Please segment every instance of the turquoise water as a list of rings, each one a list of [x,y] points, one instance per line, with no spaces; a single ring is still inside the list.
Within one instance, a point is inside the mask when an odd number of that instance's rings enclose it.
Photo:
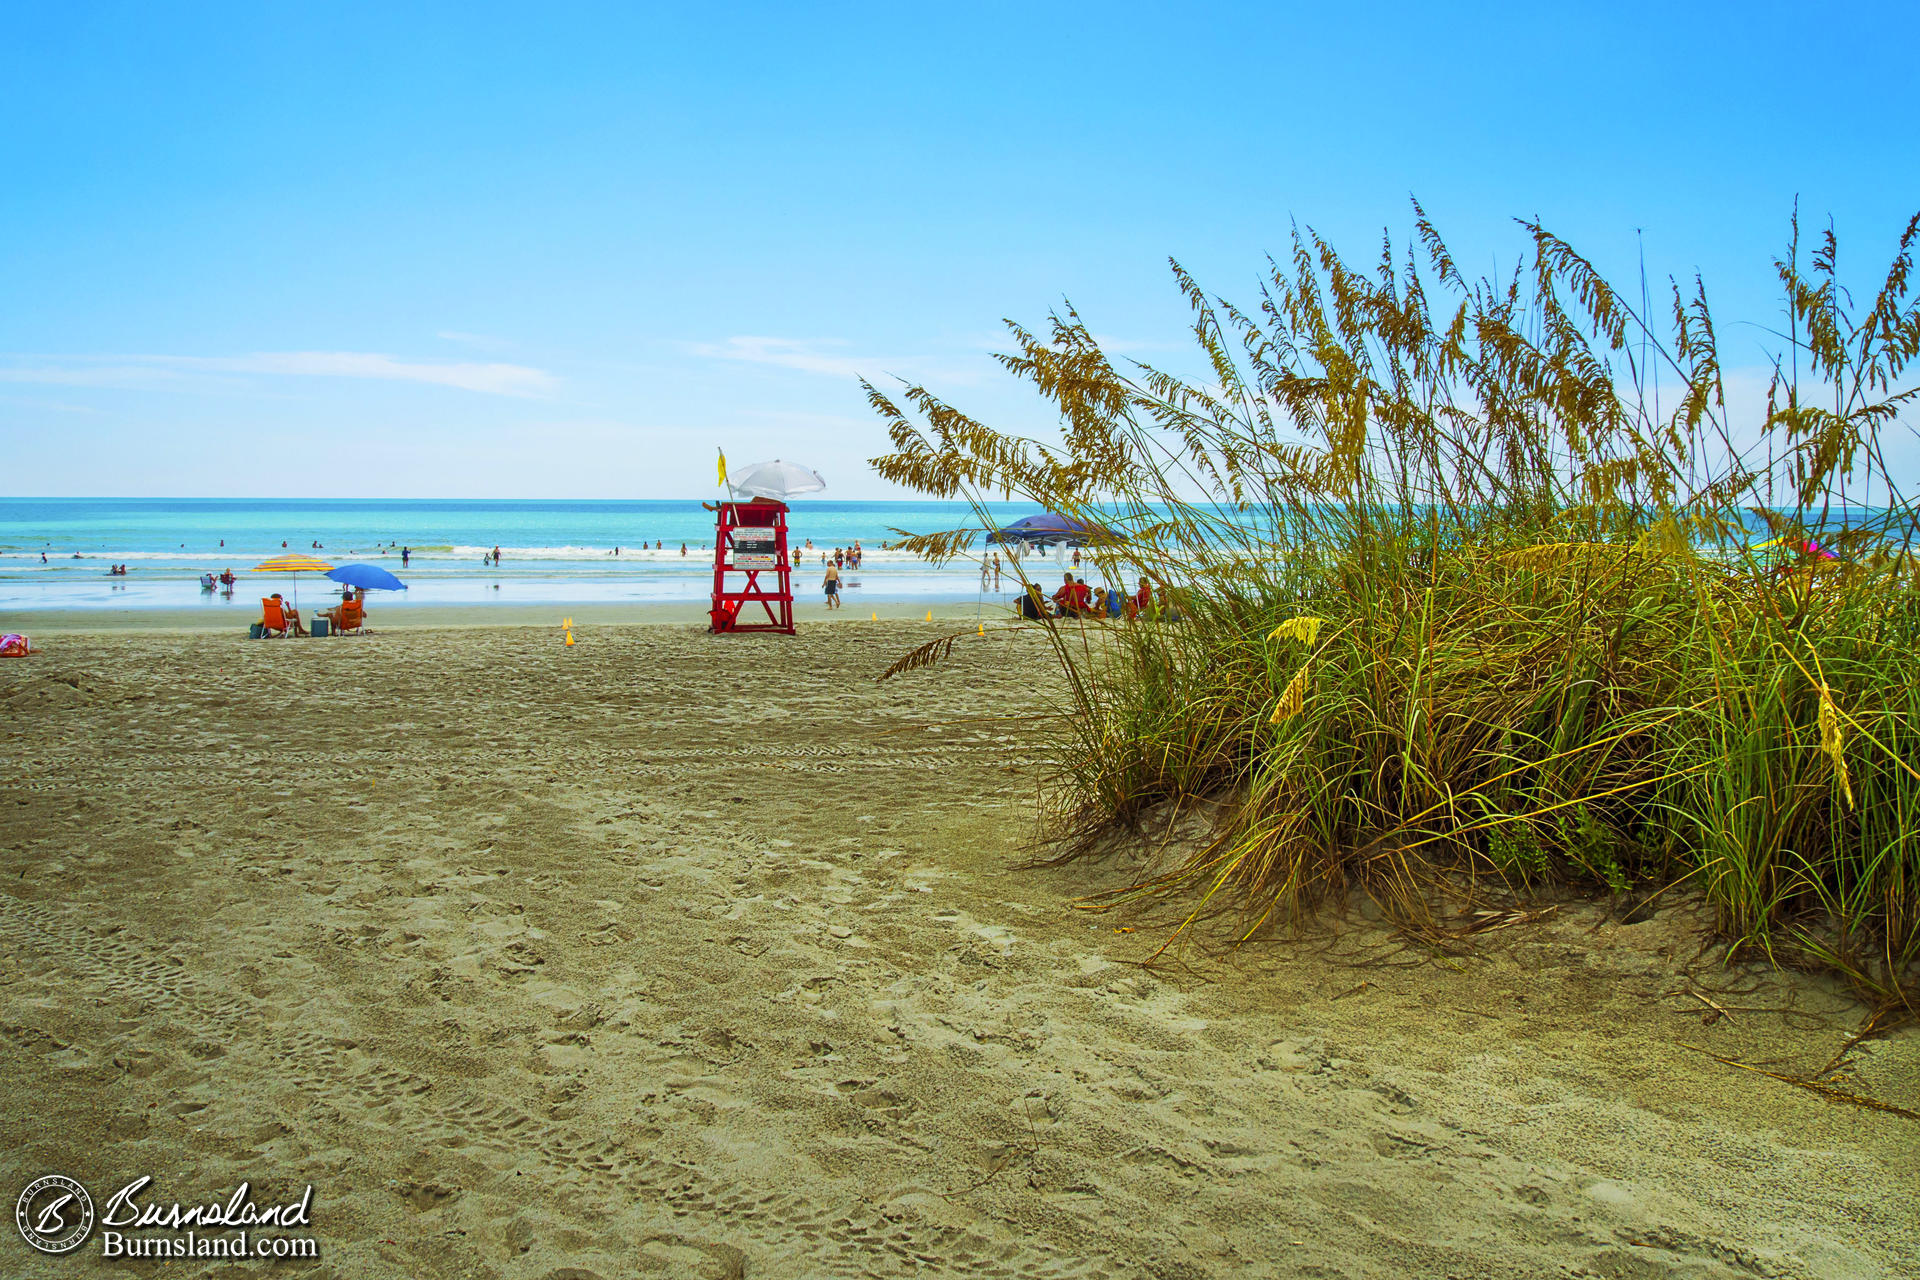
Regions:
[[[0,609],[230,608],[253,613],[260,595],[294,585],[287,575],[251,574],[251,566],[283,551],[303,551],[337,564],[364,561],[384,566],[407,582],[410,590],[377,596],[379,606],[500,603],[705,602],[711,590],[714,516],[697,501],[451,501],[262,499],[14,499],[0,499]],[[964,503],[798,500],[791,510],[797,600],[819,597],[820,555],[861,542],[863,569],[846,575],[849,608],[862,602],[974,600],[981,592],[977,562],[938,567],[880,547],[901,529],[921,533],[978,524]],[[231,599],[199,589],[199,576],[229,569],[242,578]],[[995,504],[994,515],[1004,523],[1038,511],[1032,504]],[[333,584],[300,574],[298,588],[323,598]],[[498,568],[482,565],[482,555],[498,546],[503,556]],[[1009,597],[1013,585],[1005,579],[989,599]],[[126,564],[128,575],[109,577],[108,565]],[[400,548],[412,550],[403,568]]]

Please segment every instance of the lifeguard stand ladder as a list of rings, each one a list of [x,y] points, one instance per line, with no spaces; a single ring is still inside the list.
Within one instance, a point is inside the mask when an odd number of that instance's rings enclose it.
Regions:
[[[761,497],[745,502],[727,501],[717,504],[714,577],[710,631],[714,634],[758,631],[795,635],[787,534],[787,505]],[[743,605],[758,604],[766,620],[761,622],[751,608],[743,615]],[[763,574],[771,576],[776,585],[770,590],[760,582]],[[729,576],[743,580],[736,589],[730,589]]]

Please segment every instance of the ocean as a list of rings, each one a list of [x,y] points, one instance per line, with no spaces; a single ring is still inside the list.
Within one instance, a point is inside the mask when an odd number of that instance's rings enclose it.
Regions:
[[[714,516],[697,501],[558,501],[236,499],[0,498],[0,610],[167,608],[231,609],[252,615],[261,595],[293,586],[322,598],[334,585],[314,576],[252,574],[252,566],[284,551],[304,551],[337,564],[370,561],[398,574],[410,590],[380,595],[379,608],[428,605],[706,602],[711,590]],[[956,502],[858,502],[798,499],[792,506],[796,599],[819,596],[820,555],[861,542],[862,570],[845,575],[847,607],[872,602],[975,600],[981,593],[977,561],[939,567],[881,547],[901,529],[919,533],[979,525],[969,506]],[[200,590],[199,575],[230,569],[242,579],[232,596]],[[1031,504],[1005,503],[992,508],[1002,523],[1039,511]],[[497,546],[502,554],[498,568],[482,565],[482,556]],[[1006,578],[989,599],[1009,598],[1014,586]],[[113,564],[126,564],[126,576],[109,576]],[[403,569],[400,549],[412,551]]]

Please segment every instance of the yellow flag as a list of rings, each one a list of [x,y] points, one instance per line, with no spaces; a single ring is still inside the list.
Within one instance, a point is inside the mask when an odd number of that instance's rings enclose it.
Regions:
[[[728,479],[726,462],[723,450],[719,450],[717,484],[723,487],[727,485]]]

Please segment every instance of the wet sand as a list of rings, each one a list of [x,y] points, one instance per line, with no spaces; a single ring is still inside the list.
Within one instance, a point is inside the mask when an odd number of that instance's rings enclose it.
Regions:
[[[709,614],[707,604],[454,604],[392,605],[375,595],[367,605],[368,629],[376,633],[449,628],[549,628],[557,635],[562,618],[572,618],[579,627],[660,625],[705,628]],[[240,602],[185,608],[103,608],[0,611],[0,631],[20,632],[32,636],[137,631],[170,632],[210,632],[245,637],[248,625],[260,617],[259,603]],[[830,611],[810,597],[796,602],[796,622],[807,625],[880,622],[891,625],[922,619],[930,611],[935,621],[1006,620],[1011,610],[994,604],[908,602],[860,603],[851,592],[842,608]],[[302,602],[303,617],[310,621],[317,608],[331,607],[338,599],[320,594]]]
[[[963,640],[949,665],[875,683],[894,656],[946,628],[907,624],[809,626],[795,639],[594,622],[575,610],[579,644],[562,649],[556,628],[411,627],[324,642],[258,643],[230,634],[45,631],[44,653],[0,666],[0,1192],[58,1170],[104,1192],[151,1173],[166,1200],[222,1197],[244,1178],[266,1195],[313,1185],[318,1262],[275,1264],[275,1274],[615,1280],[639,1276],[1885,1277],[1920,1273],[1920,1125],[1718,1063],[1696,1049],[1795,1075],[1818,1072],[1859,1026],[1862,1010],[1828,982],[1717,966],[1684,899],[1635,925],[1581,904],[1488,934],[1471,960],[1413,952],[1359,917],[1295,941],[1190,948],[1171,966],[1138,967],[1164,934],[1159,918],[1076,911],[1074,897],[1124,882],[1125,862],[1019,871],[1041,767],[1020,717],[1042,713],[1055,684],[1042,649],[1022,634]],[[1906,1031],[1859,1045],[1828,1083],[1920,1111],[1920,1048]],[[266,1264],[126,1263],[32,1255],[9,1228],[0,1271],[24,1276],[257,1274]]]

